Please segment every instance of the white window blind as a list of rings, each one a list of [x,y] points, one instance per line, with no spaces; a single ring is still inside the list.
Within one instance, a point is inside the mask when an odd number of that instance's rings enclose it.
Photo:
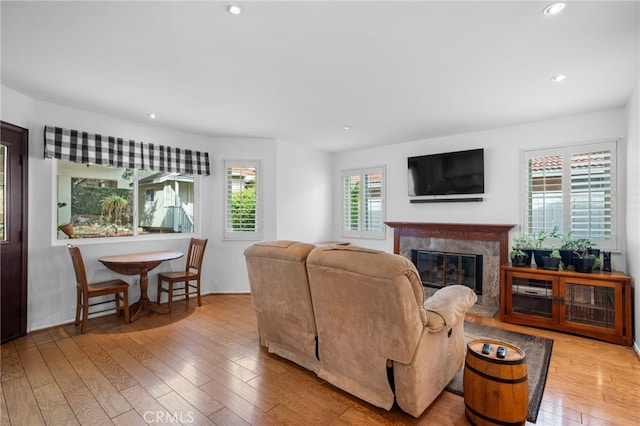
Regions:
[[[225,161],[225,224],[224,235],[225,239],[248,240],[257,240],[261,239],[260,215],[261,211],[260,175],[259,177],[260,164],[256,161]]]
[[[595,243],[597,248],[608,249],[617,249],[617,242],[615,228],[616,221],[615,194],[616,183],[615,176],[616,152],[616,140],[601,143],[569,146],[555,149],[524,152],[526,168],[525,185],[526,206],[525,215],[526,232],[530,234],[545,230],[550,232],[556,225],[562,233],[571,232],[573,238],[586,238]]]
[[[527,188],[528,198],[527,202],[528,210],[527,220],[529,232],[534,233],[544,230],[550,230],[557,226],[562,227],[563,199],[563,188],[562,179],[563,155],[548,154],[527,159]]]
[[[385,238],[384,211],[384,167],[368,169],[344,171],[342,175],[343,189],[343,220],[342,235],[346,237],[379,238]]]
[[[593,152],[575,154],[571,156],[570,181],[571,206],[570,211],[570,228],[574,236],[580,238],[587,238],[593,240],[610,240],[612,232],[612,155],[610,150],[602,150]]]

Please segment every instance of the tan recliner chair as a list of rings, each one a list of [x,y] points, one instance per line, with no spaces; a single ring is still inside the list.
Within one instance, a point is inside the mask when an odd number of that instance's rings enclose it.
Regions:
[[[425,302],[423,287],[414,265],[406,258],[398,255],[351,246],[326,246],[315,248],[306,259],[317,330],[320,365],[318,376],[338,387],[374,405],[390,410],[395,398],[399,407],[417,418],[444,389],[448,383],[463,366],[465,347],[463,331],[464,314],[478,299],[473,291],[463,286],[449,286],[438,291]]]
[[[257,243],[247,248],[244,253],[246,260],[253,306],[256,313],[261,344],[274,353],[314,372],[318,371],[319,363],[316,354],[316,327],[309,289],[306,265],[307,256],[315,245],[291,241],[271,241]]]

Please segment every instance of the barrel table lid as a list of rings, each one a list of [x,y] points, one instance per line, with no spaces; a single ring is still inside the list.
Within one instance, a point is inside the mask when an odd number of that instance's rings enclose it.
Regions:
[[[487,339],[476,339],[470,341],[467,346],[468,349],[467,354],[489,361],[501,363],[511,363],[516,364],[524,362],[525,354],[523,350],[512,344],[495,340]],[[503,359],[496,356],[498,347],[502,346],[506,348],[506,355]],[[482,353],[482,348],[485,343],[489,343],[491,347],[488,355]]]

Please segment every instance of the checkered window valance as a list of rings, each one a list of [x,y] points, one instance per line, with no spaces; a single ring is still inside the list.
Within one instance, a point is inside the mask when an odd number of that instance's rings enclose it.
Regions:
[[[145,170],[210,175],[209,157],[207,152],[203,152],[129,140],[124,139],[51,126],[45,126],[45,157],[83,163]]]

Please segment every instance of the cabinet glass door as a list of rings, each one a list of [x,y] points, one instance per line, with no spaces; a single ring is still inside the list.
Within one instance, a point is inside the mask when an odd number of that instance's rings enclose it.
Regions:
[[[566,323],[583,328],[589,328],[594,327],[601,331],[605,329],[617,333],[622,327],[620,311],[621,307],[621,286],[617,286],[615,282],[594,285],[587,280],[573,279],[568,278],[561,281],[560,296],[560,321]]]
[[[512,301],[511,312],[516,313],[551,319],[553,316],[553,278],[545,279],[533,278],[518,274],[513,274],[510,281],[511,283]]]

